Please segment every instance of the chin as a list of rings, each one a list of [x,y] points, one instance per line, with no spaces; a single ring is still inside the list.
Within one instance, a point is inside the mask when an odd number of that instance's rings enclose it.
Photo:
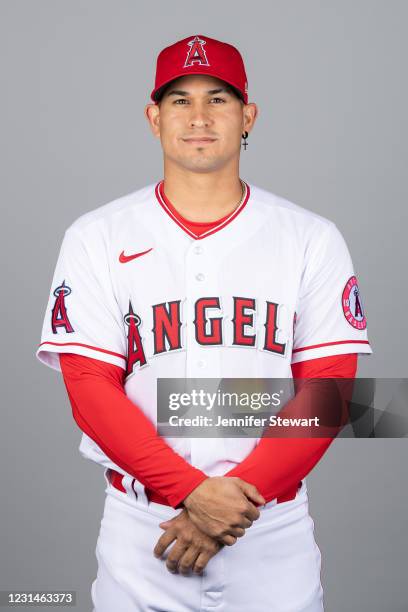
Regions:
[[[216,170],[222,167],[224,160],[218,157],[200,156],[195,157],[191,156],[188,158],[184,158],[179,161],[180,165],[189,170],[197,172],[208,172]]]

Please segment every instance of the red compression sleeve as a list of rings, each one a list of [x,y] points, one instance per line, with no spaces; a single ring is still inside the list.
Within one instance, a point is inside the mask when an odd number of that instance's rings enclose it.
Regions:
[[[60,361],[65,383],[72,406],[74,418],[81,429],[119,466],[157,494],[174,507],[178,507],[186,496],[208,476],[190,465],[159,437],[153,424],[136,405],[127,398],[123,388],[124,370],[111,364],[90,358],[72,354],[60,354]],[[263,438],[254,450],[237,466],[225,475],[237,476],[255,485],[268,501],[277,497],[281,501],[285,501],[285,493],[289,493],[288,499],[293,498],[299,481],[311,470],[327,449],[333,439],[289,439]],[[355,375],[357,355],[323,358],[292,365],[293,378],[322,377],[346,377],[351,378]],[[305,466],[304,459],[313,461],[311,467],[304,474]],[[124,436],[123,431],[132,432],[131,441]],[[273,466],[272,457],[279,458],[279,464]],[[292,470],[291,478],[287,477],[287,470]],[[115,413],[110,409],[115,404]],[[298,465],[301,472],[295,471]]]
[[[177,508],[189,493],[207,478],[206,474],[188,463],[159,436],[154,425],[141,409],[128,398],[124,389],[124,370],[118,366],[95,359],[74,354],[60,354],[61,369],[76,423],[105,453],[112,461],[147,487],[162,496],[172,507]]]
[[[294,499],[298,484],[314,467],[324,454],[335,438],[280,438],[264,437],[254,449],[244,460],[225,475],[238,477],[256,486],[267,502],[277,498],[279,502]],[[293,379],[320,378],[341,378],[354,379],[357,367],[357,354],[342,355],[320,358],[292,364]]]

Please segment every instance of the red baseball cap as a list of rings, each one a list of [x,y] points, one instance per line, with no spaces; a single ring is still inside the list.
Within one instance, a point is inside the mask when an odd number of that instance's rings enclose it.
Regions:
[[[203,74],[218,78],[233,86],[246,104],[248,103],[248,90],[246,73],[242,57],[238,50],[232,45],[199,34],[190,36],[163,49],[158,55],[156,69],[155,85],[150,98],[156,102],[164,86],[176,78],[192,74]]]

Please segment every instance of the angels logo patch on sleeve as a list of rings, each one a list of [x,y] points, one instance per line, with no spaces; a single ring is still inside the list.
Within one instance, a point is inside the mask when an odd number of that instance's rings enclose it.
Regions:
[[[360,291],[358,285],[357,279],[355,276],[351,276],[345,286],[342,295],[342,306],[344,315],[349,324],[355,328],[363,331],[367,326],[366,315],[365,317]]]
[[[66,285],[64,280],[61,285],[56,288],[53,293],[56,299],[51,314],[51,325],[53,333],[57,335],[57,328],[63,327],[67,333],[72,333],[74,330],[69,320],[65,302],[65,298],[71,294],[71,288]]]

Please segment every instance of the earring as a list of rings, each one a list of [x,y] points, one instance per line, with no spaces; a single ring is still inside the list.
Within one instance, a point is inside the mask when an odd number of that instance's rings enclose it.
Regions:
[[[243,131],[245,132],[242,134],[243,141],[244,140],[243,144],[244,148],[245,151],[248,145],[247,140],[248,136],[248,132],[247,131]]]

